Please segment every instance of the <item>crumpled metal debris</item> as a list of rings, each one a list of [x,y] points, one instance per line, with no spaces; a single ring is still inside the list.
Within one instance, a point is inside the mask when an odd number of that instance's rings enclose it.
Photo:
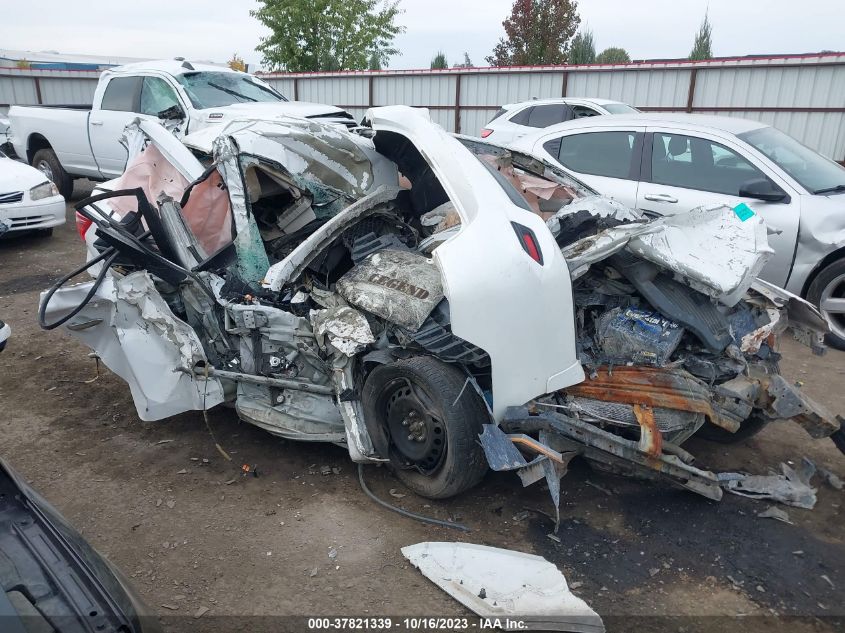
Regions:
[[[817,489],[811,486],[811,480],[816,471],[816,467],[810,460],[805,458],[800,468],[794,469],[784,463],[780,464],[782,474],[764,475],[750,475],[739,473],[721,473],[717,476],[723,488],[729,492],[742,496],[759,499],[771,499],[784,504],[805,509],[811,509],[815,506],[817,499],[816,495]]]
[[[451,542],[425,542],[401,548],[402,553],[422,574],[463,605],[484,618],[507,618],[521,623],[521,630],[570,631],[585,633],[603,633],[605,628],[600,616],[581,599],[572,594],[563,575],[554,564],[539,556],[481,545]]]
[[[366,317],[360,312],[348,306],[338,306],[324,310],[311,310],[310,317],[317,342],[321,347],[325,347],[326,340],[336,349],[350,358],[365,349],[367,345],[376,342]]]
[[[793,524],[789,517],[789,514],[784,510],[775,506],[769,506],[766,510],[762,511],[756,515],[760,518],[771,518],[789,524]]]

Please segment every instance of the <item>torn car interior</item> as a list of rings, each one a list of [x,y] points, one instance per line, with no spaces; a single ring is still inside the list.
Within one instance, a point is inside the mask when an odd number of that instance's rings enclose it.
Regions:
[[[821,353],[826,324],[817,311],[796,296],[755,279],[771,253],[762,219],[720,205],[654,221],[604,197],[547,164],[488,143],[446,134],[423,110],[392,106],[370,110],[360,128],[348,130],[311,120],[237,121],[178,140],[157,124],[139,120],[128,127],[124,139],[130,156],[125,174],[76,206],[84,222],[90,261],[42,295],[39,313],[43,328],[65,326],[129,384],[140,419],[151,420],[228,403],[242,419],[284,438],[340,444],[356,462],[388,462],[413,491],[432,498],[448,498],[477,484],[488,469],[516,471],[526,485],[545,478],[557,506],[561,480],[572,457],[581,456],[610,471],[657,479],[718,499],[722,492],[715,474],[698,468],[681,444],[696,434],[723,441],[745,438],[772,420],[795,419],[813,438],[841,434],[840,421],[779,376],[777,338],[790,326],[800,340]],[[67,281],[87,269],[96,279],[68,287]]]

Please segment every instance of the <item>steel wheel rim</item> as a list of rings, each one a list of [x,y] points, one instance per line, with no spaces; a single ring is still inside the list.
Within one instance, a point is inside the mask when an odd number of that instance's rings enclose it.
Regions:
[[[832,280],[826,285],[821,294],[819,301],[819,309],[831,328],[832,333],[840,338],[845,339],[845,274],[842,274]]]
[[[439,468],[443,461],[446,451],[446,428],[441,415],[437,412],[432,399],[422,388],[406,378],[396,378],[385,385],[382,395],[386,422],[393,450],[401,462],[426,474],[431,474]]]
[[[52,182],[54,182],[53,172],[51,167],[48,162],[44,160],[40,160],[35,167]]]

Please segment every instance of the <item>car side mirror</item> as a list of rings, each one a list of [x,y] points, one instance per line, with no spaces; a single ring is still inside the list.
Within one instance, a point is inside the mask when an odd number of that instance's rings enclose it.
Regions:
[[[165,120],[184,120],[186,117],[184,110],[177,104],[175,104],[157,113],[157,118]]]
[[[750,198],[770,202],[781,202],[788,203],[790,200],[788,194],[767,178],[758,178],[746,181],[740,186],[738,194],[741,197]]]

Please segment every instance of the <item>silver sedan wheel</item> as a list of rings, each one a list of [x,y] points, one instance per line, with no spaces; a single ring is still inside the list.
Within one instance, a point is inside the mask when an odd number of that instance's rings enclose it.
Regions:
[[[826,285],[821,294],[819,302],[819,306],[820,310],[830,326],[832,333],[845,340],[845,273],[833,279]]]
[[[51,182],[55,182],[52,168],[48,162],[44,160],[40,160],[35,166],[38,170],[44,174]]]

